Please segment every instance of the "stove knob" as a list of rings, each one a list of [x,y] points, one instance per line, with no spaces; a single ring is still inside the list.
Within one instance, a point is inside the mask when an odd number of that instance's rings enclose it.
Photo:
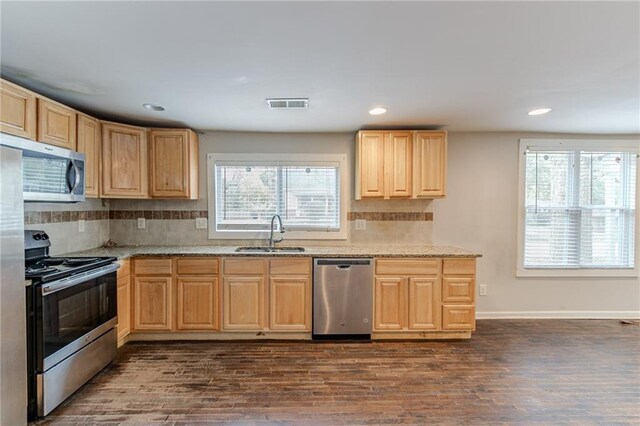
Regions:
[[[48,240],[49,238],[49,236],[45,233],[43,233],[42,236],[42,240]]]
[[[37,240],[41,240],[42,238],[41,234],[34,234],[33,237],[33,239]]]

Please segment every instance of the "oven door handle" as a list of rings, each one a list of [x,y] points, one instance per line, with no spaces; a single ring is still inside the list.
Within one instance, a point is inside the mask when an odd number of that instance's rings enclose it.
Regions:
[[[92,270],[55,281],[42,285],[42,294],[45,296],[60,291],[98,277],[114,272],[119,268],[119,264],[113,263],[108,265]]]

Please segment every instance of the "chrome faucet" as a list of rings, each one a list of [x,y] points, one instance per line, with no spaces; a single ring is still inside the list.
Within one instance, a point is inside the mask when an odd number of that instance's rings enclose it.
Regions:
[[[273,250],[275,246],[275,243],[278,243],[283,241],[283,237],[282,237],[278,239],[274,239],[274,226],[276,217],[279,223],[280,233],[284,233],[285,231],[280,215],[276,214],[271,218],[270,231],[270,236],[268,240],[269,244],[269,249]]]

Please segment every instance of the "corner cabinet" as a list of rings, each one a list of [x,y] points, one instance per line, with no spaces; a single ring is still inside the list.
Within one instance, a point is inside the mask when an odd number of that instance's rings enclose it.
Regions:
[[[145,128],[108,122],[102,122],[102,181],[100,187],[100,197],[105,198],[148,198],[148,169],[147,132]]]
[[[31,92],[5,80],[0,79],[0,131],[17,136],[27,138],[32,140],[36,140],[36,95]]]
[[[149,133],[150,197],[157,198],[198,199],[198,138],[194,131],[182,129],[153,129]]]
[[[88,197],[99,197],[99,192],[100,169],[101,131],[100,124],[98,120],[83,114],[78,114],[77,119],[77,151],[85,154],[85,195]]]
[[[423,199],[442,198],[445,194],[447,133],[438,131],[361,131],[357,133],[356,144],[356,199]]]

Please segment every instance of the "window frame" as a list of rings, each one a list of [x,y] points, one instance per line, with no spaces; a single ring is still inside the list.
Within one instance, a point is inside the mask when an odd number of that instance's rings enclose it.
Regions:
[[[640,204],[640,171],[638,167],[638,155],[640,155],[640,140],[604,140],[560,139],[519,139],[519,146],[518,197],[517,216],[517,252],[516,277],[608,277],[612,278],[639,277],[640,246],[639,248],[640,236],[639,206]],[[569,151],[573,150],[592,151],[628,151],[636,154],[636,191],[635,195],[636,201],[634,247],[634,268],[533,268],[524,266],[525,220],[525,204],[526,190],[525,186],[526,164],[525,154],[528,148],[535,148],[550,151]]]
[[[255,164],[256,156],[260,157],[260,162],[268,163],[283,162],[302,163],[309,165],[328,163],[339,163],[340,229],[337,231],[297,230],[287,231],[284,235],[285,240],[346,240],[348,236],[347,210],[349,201],[348,191],[350,187],[349,174],[347,168],[347,154],[251,154],[209,153],[207,157],[207,185],[208,207],[208,239],[229,240],[261,240],[269,238],[269,232],[249,230],[245,231],[234,230],[230,231],[216,230],[216,196],[215,173],[214,168],[216,162],[236,162],[251,161]],[[280,238],[279,232],[276,237]]]

